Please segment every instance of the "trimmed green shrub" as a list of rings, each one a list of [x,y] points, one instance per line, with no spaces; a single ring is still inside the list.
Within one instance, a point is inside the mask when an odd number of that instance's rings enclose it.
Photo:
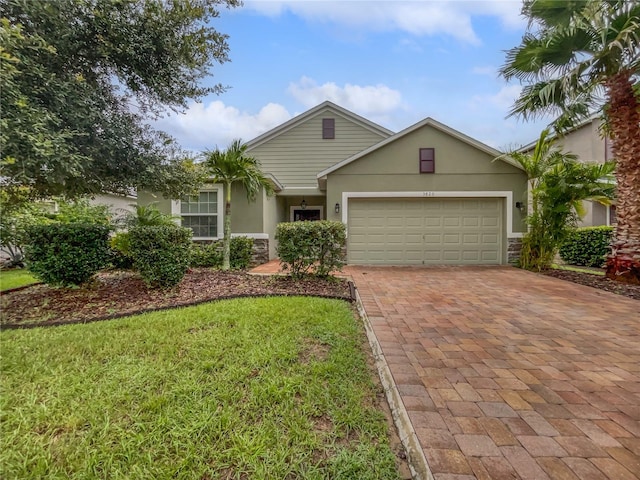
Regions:
[[[293,276],[298,278],[306,274],[312,274],[323,277],[328,276],[332,271],[341,269],[345,262],[346,231],[343,223],[331,221],[311,221],[307,222],[291,222],[278,224],[275,238],[279,241],[277,251],[285,271],[289,270]]]
[[[134,267],[141,275],[146,284],[153,288],[169,288],[178,284],[183,278],[189,266],[192,230],[174,225],[167,225],[163,226],[135,226],[129,231],[130,239],[130,250],[134,263]]]
[[[190,267],[196,267],[216,268],[218,269],[222,267],[222,241],[220,240],[215,242],[206,244],[195,243],[192,245],[191,252]],[[253,249],[253,240],[247,237],[232,237],[230,247],[230,265],[232,269],[245,269],[250,267]]]
[[[105,225],[75,223],[63,224],[58,222],[44,225],[35,225],[28,227],[29,242],[25,247],[25,259],[27,267],[31,273],[44,282],[51,285],[72,286],[80,285],[86,282],[98,271],[106,266],[109,260],[109,227]]]
[[[245,269],[250,267],[253,249],[253,239],[246,237],[232,237],[230,244],[230,265],[231,269]]]
[[[598,227],[589,227],[579,228],[570,233],[567,240],[562,245],[559,250],[560,257],[568,264],[594,267],[602,267],[605,262],[606,257],[611,251],[610,245],[613,232],[613,227],[603,226]]]
[[[220,268],[222,264],[222,255],[221,244],[218,242],[204,244],[198,243],[193,243],[191,247],[190,258],[190,267],[213,268]]]

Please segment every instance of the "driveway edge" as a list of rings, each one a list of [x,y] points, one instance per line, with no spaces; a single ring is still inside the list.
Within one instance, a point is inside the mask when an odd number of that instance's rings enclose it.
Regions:
[[[398,434],[406,452],[411,475],[414,480],[435,480],[429,467],[425,456],[400,395],[375,333],[364,308],[357,287],[355,293],[356,305],[364,326],[367,337],[374,356],[375,363],[392,415]]]

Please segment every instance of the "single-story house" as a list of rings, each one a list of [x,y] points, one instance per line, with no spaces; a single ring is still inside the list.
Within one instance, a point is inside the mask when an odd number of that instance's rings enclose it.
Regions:
[[[270,197],[263,193],[251,204],[238,187],[232,193],[232,233],[251,237],[265,248],[270,259],[277,257],[277,246],[274,237],[279,222],[326,219],[345,222],[347,229],[347,259],[349,264],[404,265],[506,264],[515,259],[525,227],[523,203],[526,198],[527,176],[520,167],[506,159],[494,161],[500,152],[431,118],[427,118],[396,134],[331,102],[325,102],[248,142],[248,153],[260,160],[262,171],[271,179],[276,193]],[[138,201],[142,203],[156,202],[162,211],[181,216],[182,225],[193,228],[195,240],[214,240],[222,237],[223,198],[221,185],[208,185],[198,196],[177,200],[165,200],[148,192],[139,192]]]
[[[602,118],[596,115],[580,123],[560,137],[557,142],[559,147],[565,152],[575,154],[581,162],[602,163],[613,159],[611,140],[602,133]],[[610,226],[616,224],[615,205],[604,205],[598,202],[583,201],[584,215],[578,222],[578,227],[597,226],[605,225]],[[519,150],[526,153],[534,151],[535,141]]]

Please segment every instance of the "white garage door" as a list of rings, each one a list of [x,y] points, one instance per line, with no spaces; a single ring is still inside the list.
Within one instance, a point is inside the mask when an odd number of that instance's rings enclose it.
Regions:
[[[429,265],[500,264],[502,248],[502,200],[497,198],[409,198],[405,199],[386,198],[382,199],[350,199],[348,206],[348,263],[364,265]]]

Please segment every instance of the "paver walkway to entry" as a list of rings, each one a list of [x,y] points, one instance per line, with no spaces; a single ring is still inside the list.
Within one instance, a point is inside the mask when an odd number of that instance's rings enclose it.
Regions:
[[[367,314],[435,480],[498,479],[640,479],[640,301],[508,267],[457,268],[347,267],[346,272],[354,279]]]

